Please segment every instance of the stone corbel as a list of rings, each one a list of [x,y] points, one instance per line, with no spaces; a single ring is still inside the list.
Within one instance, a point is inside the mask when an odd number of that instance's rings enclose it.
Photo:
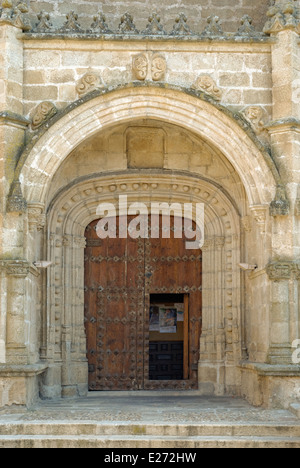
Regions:
[[[44,204],[40,203],[32,203],[28,204],[28,219],[29,231],[32,232],[36,231],[40,231],[44,228],[46,221],[46,216],[44,212],[45,210]]]
[[[255,220],[260,230],[261,234],[265,234],[266,230],[267,218],[268,206],[266,205],[255,205],[251,207],[250,208],[250,209]]]

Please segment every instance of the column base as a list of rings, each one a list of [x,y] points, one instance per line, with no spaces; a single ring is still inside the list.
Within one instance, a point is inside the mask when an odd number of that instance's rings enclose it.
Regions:
[[[33,406],[39,399],[39,376],[44,373],[47,368],[47,364],[23,365],[0,365],[0,407],[19,405],[25,406],[29,408]]]
[[[240,366],[242,377],[242,397],[246,398],[253,406],[262,406],[266,408],[280,408],[288,409],[291,404],[299,402],[300,394],[300,370],[299,366],[293,365],[276,365],[242,362]]]

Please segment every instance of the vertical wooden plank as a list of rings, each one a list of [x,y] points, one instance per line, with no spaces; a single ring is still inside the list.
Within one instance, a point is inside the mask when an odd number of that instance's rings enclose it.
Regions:
[[[184,380],[188,380],[189,378],[189,295],[185,293],[184,298],[184,345],[183,358],[184,360],[183,365],[183,376]]]

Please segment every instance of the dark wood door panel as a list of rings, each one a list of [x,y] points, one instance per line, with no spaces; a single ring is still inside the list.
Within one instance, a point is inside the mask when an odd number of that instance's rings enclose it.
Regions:
[[[195,388],[197,384],[197,365],[199,357],[199,342],[201,330],[202,285],[202,262],[201,251],[185,250],[185,239],[175,239],[173,234],[170,240],[162,238],[162,229],[160,225],[160,238],[156,239],[114,239],[99,240],[96,231],[97,220],[87,227],[86,232],[87,246],[85,252],[85,324],[87,339],[87,354],[89,365],[89,390],[123,390],[149,388]],[[185,315],[183,353],[183,372],[177,370],[177,376],[183,374],[183,379],[175,380],[175,374],[170,374],[166,364],[159,371],[161,381],[150,379],[151,372],[149,346],[149,311],[151,294],[180,294],[185,296],[185,302],[188,311]],[[169,375],[173,375],[172,380],[167,379]]]

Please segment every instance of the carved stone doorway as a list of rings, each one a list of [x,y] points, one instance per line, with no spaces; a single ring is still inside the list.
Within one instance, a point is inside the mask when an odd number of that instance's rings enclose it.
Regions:
[[[171,239],[163,238],[161,224],[157,238],[120,239],[118,233],[116,239],[99,239],[96,231],[97,221],[92,222],[87,228],[85,234],[87,242],[85,253],[85,327],[87,338],[87,355],[89,366],[89,390],[179,389],[189,389],[198,387],[198,369],[200,338],[202,321],[202,254],[200,250],[187,250],[184,236],[180,239],[174,238],[174,217],[171,222]],[[160,337],[150,330],[150,311],[153,307],[166,306],[163,310],[175,314],[176,302],[183,304],[182,312],[184,317],[173,322],[174,330],[168,330],[174,333],[163,333]],[[158,373],[152,372],[158,361],[164,358],[175,361],[173,367],[163,361]],[[179,368],[182,358],[182,376]],[[172,373],[171,367],[178,370]]]

